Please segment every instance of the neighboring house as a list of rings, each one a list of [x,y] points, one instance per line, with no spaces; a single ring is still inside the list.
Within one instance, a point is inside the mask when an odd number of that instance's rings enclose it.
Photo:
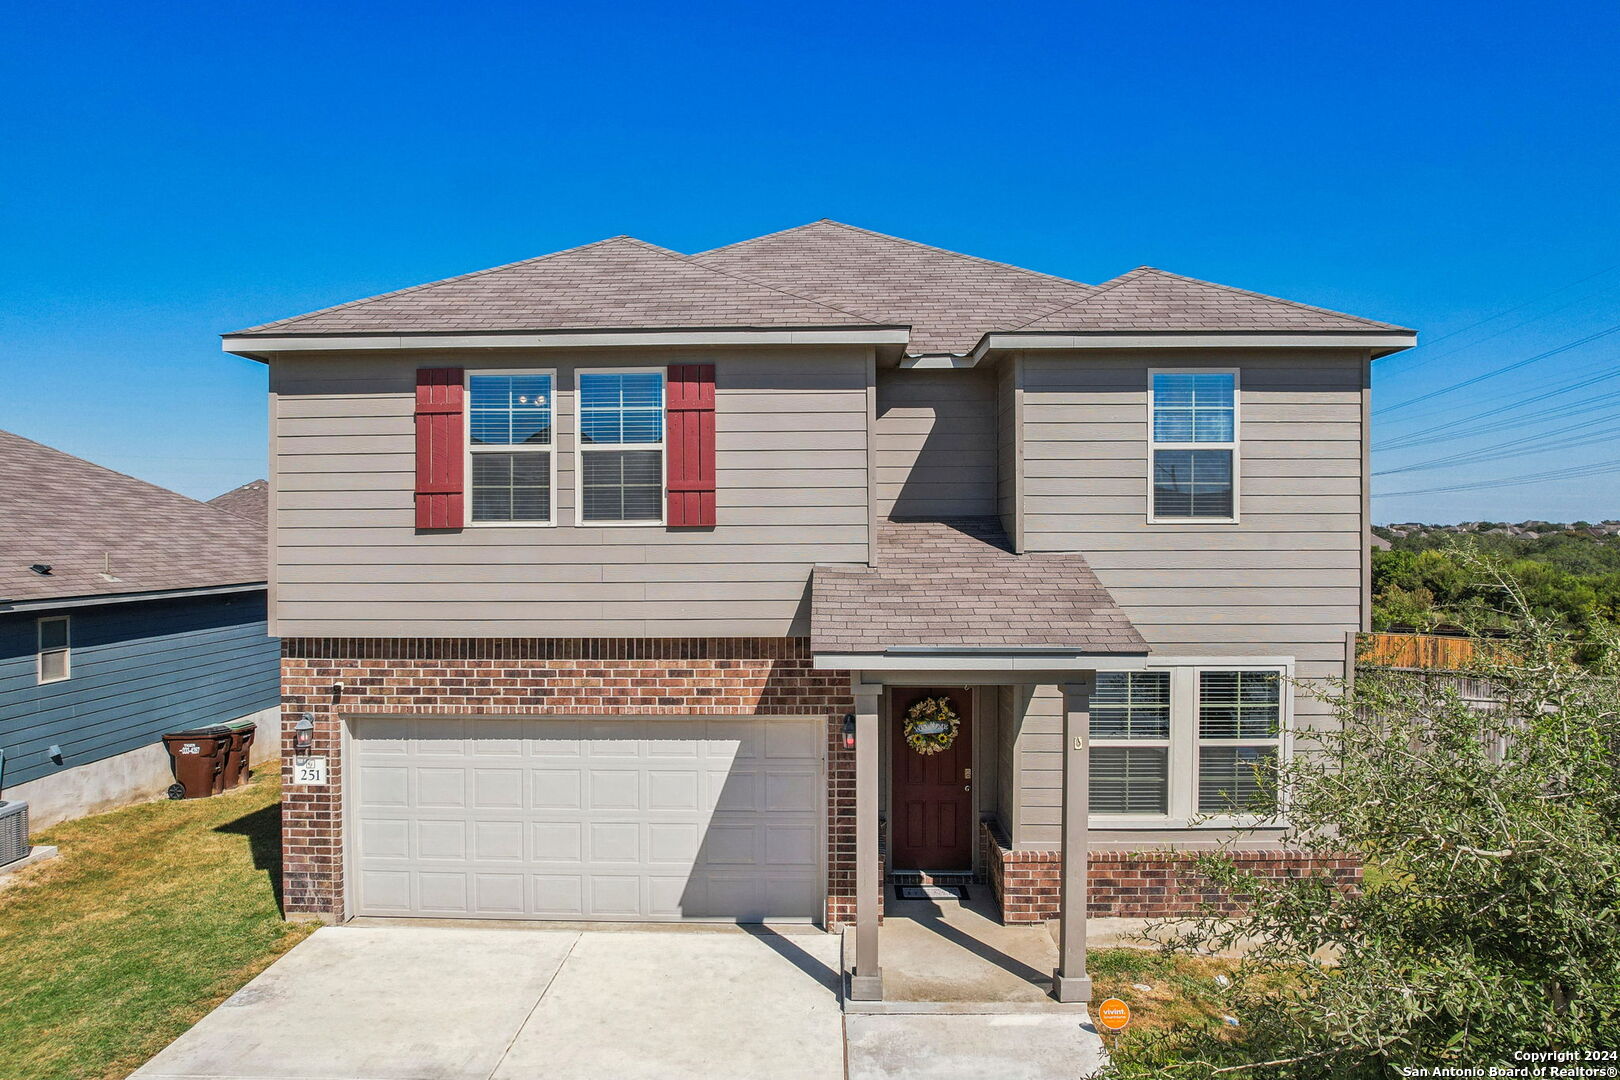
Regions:
[[[1199,894],[1178,884],[1176,854],[1125,862],[1121,852],[1207,845],[1246,823],[1258,767],[1290,748],[1290,732],[1331,715],[1288,680],[1338,677],[1369,608],[1367,439],[1370,359],[1412,345],[1410,330],[1142,267],[1096,287],[823,221],[688,257],[626,236],[231,333],[223,348],[271,367],[272,631],[283,638],[284,730],[307,718],[327,782],[286,791],[285,902],[295,914],[553,919],[801,919],[857,926],[854,995],[880,995],[875,937],[884,873],[970,874],[991,883],[1008,921],[1062,920],[1061,998],[1083,997],[1086,858],[1095,915],[1184,912]],[[944,698],[958,719],[954,743],[924,757],[901,736],[914,704]],[[1249,843],[1252,864],[1280,873],[1298,868],[1269,836]]]
[[[260,478],[208,500],[207,504],[264,525],[268,521],[268,481]]]
[[[277,644],[266,631],[265,526],[0,430],[0,749],[5,752],[4,797],[28,801],[32,828],[163,794],[173,781],[161,734],[245,717],[260,720],[255,760],[279,755]]]

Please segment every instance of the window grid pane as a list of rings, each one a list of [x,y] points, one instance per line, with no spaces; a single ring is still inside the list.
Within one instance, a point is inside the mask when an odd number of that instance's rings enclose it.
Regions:
[[[658,450],[590,450],[581,452],[582,486],[582,521],[656,521],[662,519],[663,483],[663,453]]]
[[[1274,799],[1277,752],[1275,747],[1236,747],[1204,746],[1199,751],[1198,804],[1199,811],[1209,813],[1259,811],[1269,808]]]
[[[54,681],[65,679],[68,674],[68,652],[64,647],[47,651],[42,651],[39,656],[39,678],[44,681]]]
[[[1203,442],[1232,442],[1235,435],[1235,376],[1229,373],[1165,373],[1154,375],[1154,441],[1172,443]]]
[[[1156,450],[1154,454],[1154,514],[1158,517],[1232,517],[1233,510],[1232,450]]]
[[[664,376],[657,372],[580,373],[579,379],[581,439],[584,444],[608,445],[658,443],[663,440]]]
[[[472,446],[549,446],[552,441],[552,379],[550,375],[473,375],[468,377],[469,391],[469,438]]]
[[[1170,731],[1170,677],[1168,672],[1099,672],[1091,705],[1090,733],[1093,738],[1118,739],[1168,739]]]
[[[41,651],[66,648],[68,644],[68,620],[60,618],[41,619],[38,624],[39,634],[39,647]]]
[[[1281,698],[1281,680],[1275,671],[1206,671],[1200,673],[1199,704],[1199,738],[1206,740],[1272,740],[1278,738],[1280,730]]]
[[[1089,810],[1093,813],[1118,814],[1165,814],[1167,810],[1168,776],[1168,749],[1160,747],[1094,747],[1090,754]]]
[[[477,522],[548,522],[551,517],[550,452],[509,452],[505,453],[479,453],[472,455],[472,521]]]

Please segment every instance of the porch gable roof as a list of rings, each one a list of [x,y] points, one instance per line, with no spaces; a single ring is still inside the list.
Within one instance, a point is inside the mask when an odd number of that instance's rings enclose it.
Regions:
[[[1146,654],[1147,644],[1082,557],[1076,553],[1015,553],[996,517],[965,517],[939,520],[892,520],[879,522],[876,566],[816,566],[812,579],[811,645],[813,653],[872,654],[889,650],[926,648],[1056,650],[1090,654]]]

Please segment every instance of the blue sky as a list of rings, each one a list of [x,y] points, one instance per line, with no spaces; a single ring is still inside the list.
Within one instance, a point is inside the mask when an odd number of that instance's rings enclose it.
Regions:
[[[1418,491],[1619,460],[1615,439],[1514,456],[1523,438],[1603,436],[1620,411],[1620,332],[1428,402],[1400,402],[1620,325],[1620,9],[1613,4],[638,4],[281,5],[93,3],[13,6],[0,52],[0,370],[0,426],[204,498],[265,473],[264,368],[218,352],[217,332],[625,232],[688,252],[825,216],[1090,282],[1145,264],[1415,326],[1440,343],[1378,364],[1376,439],[1386,444],[1452,421],[1468,436],[1376,455],[1380,472],[1477,449],[1508,455],[1378,477],[1376,492]],[[1379,520],[1620,518],[1620,470],[1516,486],[1376,499]],[[1513,428],[1515,402],[1582,378],[1596,381],[1533,408],[1562,410]]]

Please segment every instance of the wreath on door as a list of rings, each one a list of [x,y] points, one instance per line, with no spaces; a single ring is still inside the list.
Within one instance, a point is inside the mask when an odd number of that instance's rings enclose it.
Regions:
[[[960,717],[952,707],[948,698],[941,696],[921,699],[912,705],[906,713],[903,729],[904,740],[918,755],[931,755],[947,749],[956,741],[960,726]]]

